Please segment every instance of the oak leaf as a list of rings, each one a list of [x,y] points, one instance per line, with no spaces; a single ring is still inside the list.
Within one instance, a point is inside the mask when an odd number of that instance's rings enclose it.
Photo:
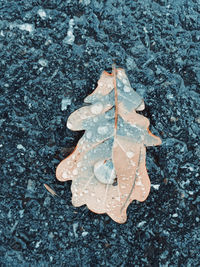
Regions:
[[[144,201],[148,196],[150,189],[150,182],[145,165],[146,151],[146,146],[153,146],[161,144],[160,138],[153,135],[149,130],[149,120],[136,112],[144,109],[144,103],[142,98],[132,89],[124,70],[114,66],[111,74],[104,71],[99,79],[97,87],[92,94],[85,98],[84,102],[90,104],[79,109],[72,113],[69,118],[66,126],[73,131],[85,130],[85,133],[79,141],[74,151],[58,165],[56,172],[57,179],[60,181],[72,180],[71,188],[73,205],[77,207],[86,204],[90,210],[96,213],[106,213],[115,221],[119,223],[124,223],[127,218],[126,210],[128,206],[133,200]]]

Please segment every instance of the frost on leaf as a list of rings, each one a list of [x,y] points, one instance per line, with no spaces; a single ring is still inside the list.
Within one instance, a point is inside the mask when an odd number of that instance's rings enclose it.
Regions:
[[[97,87],[92,94],[85,98],[84,102],[90,104],[79,109],[70,115],[66,126],[73,131],[85,130],[84,136],[80,139],[73,153],[61,162],[57,168],[56,173],[57,179],[61,181],[72,180],[72,202],[74,206],[80,206],[86,204],[90,210],[96,213],[106,213],[115,221],[119,223],[124,223],[127,218],[126,210],[128,206],[133,200],[144,201],[148,196],[150,189],[150,183],[145,164],[146,150],[145,146],[153,146],[161,144],[160,138],[155,136],[148,130],[149,124],[149,120],[135,112],[144,109],[144,103],[142,98],[132,89],[124,70],[120,68],[114,68],[111,74],[104,71],[99,79]]]

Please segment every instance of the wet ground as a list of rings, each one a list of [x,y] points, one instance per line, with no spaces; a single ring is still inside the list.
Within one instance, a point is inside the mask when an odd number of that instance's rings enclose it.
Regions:
[[[101,1],[94,0],[10,1],[0,1],[0,153],[0,177],[1,181],[0,200],[0,266],[7,266],[184,266],[200,266],[200,224],[199,167],[200,101],[199,97],[200,75],[200,0],[167,0],[119,1],[115,0]],[[162,146],[147,148],[147,168],[152,185],[150,194],[147,200],[141,203],[135,201],[129,206],[127,223],[121,225],[114,222],[106,215],[98,215],[91,212],[85,207],[76,208],[71,205],[70,182],[64,183],[58,182],[55,177],[55,170],[60,161],[70,153],[83,133],[71,131],[65,127],[68,116],[82,105],[84,98],[93,91],[102,71],[111,69],[113,61],[125,69],[133,88],[144,98],[146,107],[142,114],[150,119],[150,130],[156,135],[162,137]],[[45,189],[44,183],[48,184],[59,195],[54,197]]]

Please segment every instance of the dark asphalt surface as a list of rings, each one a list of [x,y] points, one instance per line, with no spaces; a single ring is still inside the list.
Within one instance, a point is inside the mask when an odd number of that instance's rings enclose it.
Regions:
[[[76,1],[64,0],[38,1],[30,0],[14,1],[0,0],[0,182],[0,266],[163,266],[200,267],[200,190],[199,169],[200,101],[199,97],[200,77],[200,0],[106,0],[82,0]],[[148,199],[142,203],[133,202],[129,207],[127,223],[121,225],[114,222],[106,215],[98,215],[91,212],[85,207],[76,208],[71,205],[70,182],[60,184],[55,177],[55,170],[60,161],[70,153],[83,133],[71,131],[65,127],[68,116],[75,110],[82,106],[83,100],[94,89],[102,71],[111,69],[113,60],[126,71],[132,86],[145,100],[146,109],[141,113],[150,120],[150,130],[156,135],[162,137],[163,146],[147,148],[147,167],[152,186]],[[52,197],[44,187],[44,182],[54,189],[59,196]]]

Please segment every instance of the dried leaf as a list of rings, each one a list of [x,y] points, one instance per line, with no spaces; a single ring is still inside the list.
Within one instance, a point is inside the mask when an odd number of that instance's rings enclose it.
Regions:
[[[47,190],[47,192],[48,190],[50,194],[51,192],[52,196],[53,196],[57,195],[55,191],[52,189],[46,184],[44,184],[44,186]]]
[[[153,146],[161,144],[160,138],[155,136],[148,130],[149,124],[149,120],[141,115],[137,114],[136,111],[144,109],[144,103],[142,98],[132,89],[128,79],[123,69],[114,67],[111,75],[104,71],[101,76],[97,87],[92,94],[85,98],[84,102],[90,103],[90,105],[82,107],[70,115],[66,126],[73,131],[85,130],[85,133],[78,143],[73,153],[60,163],[57,168],[56,175],[58,180],[63,181],[72,180],[72,202],[74,206],[80,206],[86,204],[90,210],[96,213],[106,213],[115,221],[119,223],[123,223],[127,220],[126,210],[128,206],[133,200],[144,201],[148,196],[150,189],[150,183],[145,164],[146,150],[145,146]]]

